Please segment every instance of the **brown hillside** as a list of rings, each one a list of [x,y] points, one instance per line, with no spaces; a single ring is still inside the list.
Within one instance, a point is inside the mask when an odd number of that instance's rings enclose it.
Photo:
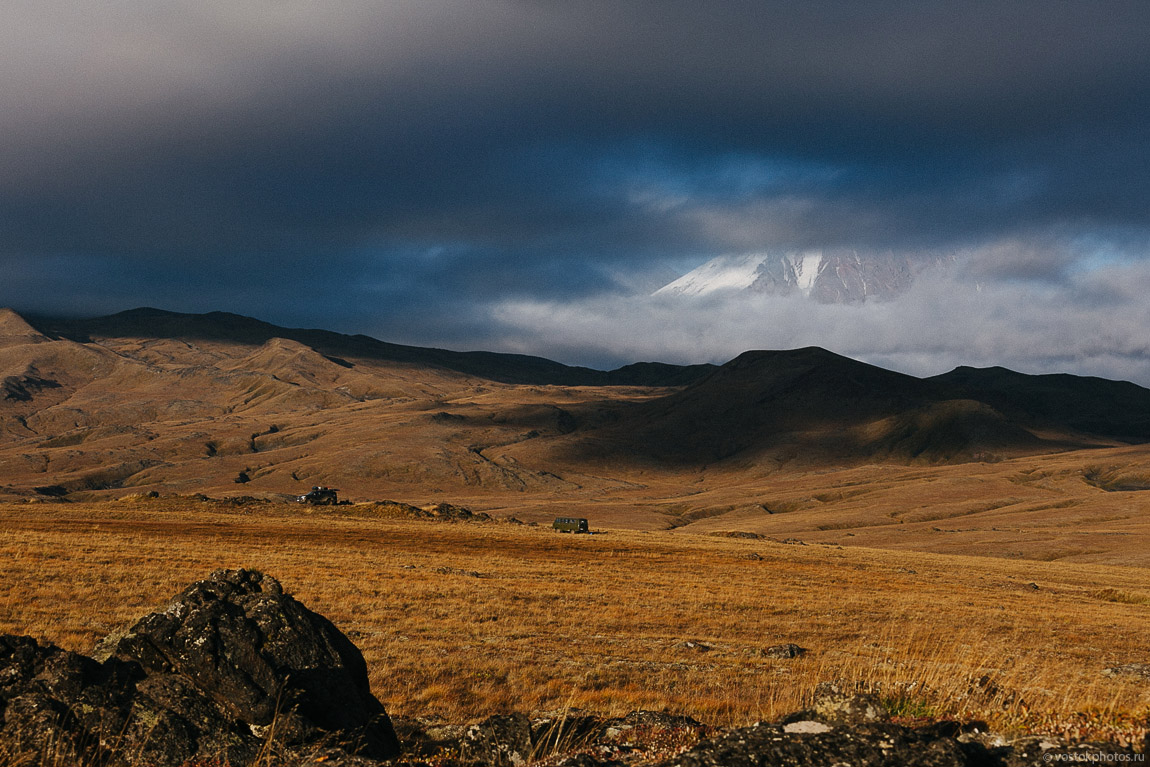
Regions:
[[[320,350],[283,334],[245,333],[230,341],[216,319],[216,338],[184,338],[172,328],[158,335],[99,334],[99,321],[73,339],[39,333],[8,311],[0,360],[5,392],[0,403],[0,498],[80,500],[140,492],[286,497],[322,483],[355,500],[389,498],[417,503],[449,501],[534,522],[577,512],[597,525],[709,532],[739,531],[784,538],[1011,556],[1150,563],[1140,526],[1150,475],[1150,450],[1124,445],[1114,434],[1088,433],[1053,406],[1078,413],[1096,382],[1074,378],[1040,413],[1026,411],[1019,377],[1008,403],[981,397],[975,386],[908,377],[815,349],[747,353],[686,387],[514,385],[424,363],[334,353],[335,342]],[[1148,392],[1133,386],[1120,406],[1134,408]],[[1106,405],[1091,401],[1094,426],[1107,423]],[[679,375],[669,366],[657,366],[660,377]]]
[[[31,343],[37,343],[49,340],[47,337],[37,331],[15,312],[7,308],[0,308],[0,348]]]

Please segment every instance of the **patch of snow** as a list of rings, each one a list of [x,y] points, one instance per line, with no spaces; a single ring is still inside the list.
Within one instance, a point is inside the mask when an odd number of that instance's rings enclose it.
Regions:
[[[702,295],[721,290],[734,290],[745,289],[751,286],[757,278],[759,265],[767,258],[767,254],[759,253],[720,256],[655,291],[654,295]]]
[[[804,296],[809,296],[812,290],[823,260],[823,255],[821,251],[807,251],[791,256],[797,280],[797,286]]]

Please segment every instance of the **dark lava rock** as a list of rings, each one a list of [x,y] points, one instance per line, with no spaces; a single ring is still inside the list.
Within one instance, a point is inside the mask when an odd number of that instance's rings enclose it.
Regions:
[[[1028,737],[1013,741],[1010,746],[999,753],[997,763],[1003,767],[1036,767],[1054,764],[1110,764],[1135,763],[1134,750],[1110,743],[1083,743],[1071,744],[1056,738]]]
[[[1034,767],[1062,762],[1117,763],[1134,761],[1133,750],[1110,743],[1070,743],[1054,738],[1028,737],[1011,742],[982,732],[983,723],[938,722],[915,729],[884,722],[836,724],[807,719],[799,720],[797,713],[778,724],[762,723],[728,732],[720,737],[705,741],[680,755],[658,763],[657,767],[819,767],[826,765],[851,765],[855,767]]]
[[[75,764],[133,763],[142,764],[182,764],[200,751],[224,758],[241,760],[253,758],[262,742],[218,713],[197,691],[178,678],[148,680],[138,665],[113,659],[102,662],[24,637],[0,637],[0,677],[5,681],[0,692],[0,740],[13,752],[31,760],[34,754],[42,761]]]
[[[876,724],[830,728],[823,731],[787,732],[782,725],[760,724],[734,730],[718,738],[703,742],[680,755],[659,763],[658,767],[766,767],[775,765],[793,767],[824,767],[828,765],[931,767],[964,767],[969,763],[957,742],[951,739],[932,739],[907,728],[886,724]]]
[[[485,767],[518,767],[527,763],[533,752],[531,723],[524,714],[496,715],[469,727],[464,734],[460,747],[461,762],[479,764]]]
[[[768,647],[763,652],[768,657],[780,659],[791,659],[799,656],[807,652],[807,649],[793,643],[786,643]]]
[[[127,717],[127,694],[118,693],[116,681],[130,687],[130,681],[119,677],[120,668],[105,669],[91,659],[50,645],[42,645],[32,638],[7,635],[0,637],[0,740],[11,752],[55,757],[66,763],[103,757],[100,737],[112,736],[124,727]],[[100,707],[89,713],[88,706]]]
[[[384,708],[370,693],[365,662],[357,649],[334,625],[284,593],[278,581],[254,571],[219,571],[186,589],[163,611],[146,616],[124,634],[104,639],[100,661],[21,637],[0,637],[0,741],[35,751],[51,748],[67,763],[179,765],[191,759],[249,762],[272,740],[280,749],[318,743],[375,760],[398,755],[398,743]]]
[[[358,649],[332,623],[284,593],[278,581],[253,570],[220,571],[186,589],[164,611],[144,617],[114,644],[112,657],[137,663],[149,674],[177,675],[187,679],[219,708],[260,735],[273,726],[280,742],[301,743],[322,737],[335,740],[350,752],[381,759],[398,754],[398,742],[382,705],[370,693],[366,665]]]

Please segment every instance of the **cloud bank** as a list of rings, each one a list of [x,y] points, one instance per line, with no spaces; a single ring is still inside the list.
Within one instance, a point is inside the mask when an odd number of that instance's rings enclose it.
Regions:
[[[725,362],[745,350],[821,346],[864,361],[920,376],[940,374],[961,365],[981,367],[1001,365],[1026,373],[1070,373],[1128,380],[1150,387],[1150,301],[1150,264],[1142,262],[1112,265],[1070,275],[1058,281],[976,282],[977,264],[968,259],[955,272],[927,274],[897,301],[851,305],[820,304],[799,296],[775,297],[744,293],[715,293],[704,296],[649,296],[638,299],[604,297],[568,302],[511,301],[497,308],[498,336],[511,340],[510,350],[539,354],[544,347],[560,351],[562,357],[601,366],[653,359],[683,363]]]

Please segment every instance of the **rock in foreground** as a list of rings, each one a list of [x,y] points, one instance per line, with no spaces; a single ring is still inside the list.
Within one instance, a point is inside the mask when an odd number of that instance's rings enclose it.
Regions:
[[[249,763],[270,743],[287,750],[320,745],[371,759],[385,759],[398,755],[398,742],[384,707],[371,695],[363,655],[333,624],[286,594],[275,579],[252,570],[220,571],[184,590],[164,611],[145,616],[124,634],[102,641],[99,661],[24,637],[0,636],[0,740],[20,751],[50,753],[63,762],[140,765],[180,765],[189,760],[219,760],[237,764]]]

